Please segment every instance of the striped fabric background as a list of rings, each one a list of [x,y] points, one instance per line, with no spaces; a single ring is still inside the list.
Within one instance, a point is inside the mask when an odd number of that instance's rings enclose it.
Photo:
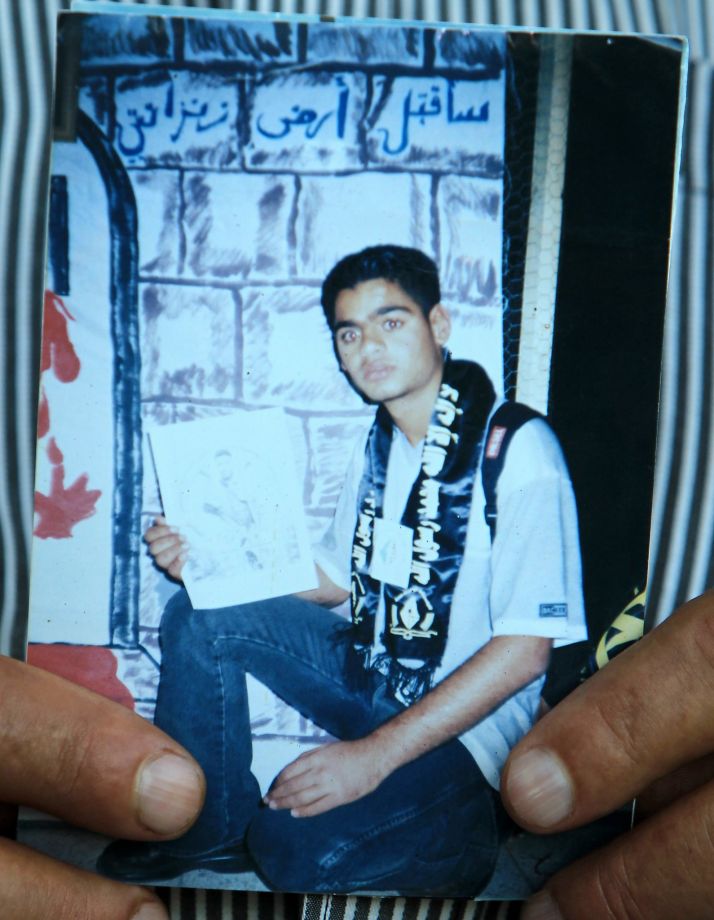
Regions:
[[[154,5],[441,20],[488,24],[683,34],[690,40],[688,107],[673,247],[665,357],[650,588],[658,619],[680,602],[714,584],[714,438],[714,252],[714,210],[711,203],[714,144],[713,64],[714,60],[714,7],[706,0],[182,0],[153,0]],[[69,0],[0,0],[0,378],[4,384],[0,399],[0,651],[22,656],[28,585],[28,556],[31,532],[35,428],[48,145],[55,15],[69,6]],[[516,906],[405,899],[334,898],[330,904],[317,897],[305,899],[305,920],[504,920],[518,915]],[[219,920],[299,917],[304,903],[297,896],[165,891],[173,918],[184,920]]]

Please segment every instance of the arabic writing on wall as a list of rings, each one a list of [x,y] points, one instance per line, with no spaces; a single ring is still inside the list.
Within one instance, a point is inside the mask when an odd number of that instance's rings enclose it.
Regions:
[[[223,166],[239,158],[240,138],[244,136],[247,167],[266,169],[274,166],[332,169],[359,165],[363,136],[368,140],[366,157],[376,164],[401,162],[415,151],[441,153],[448,150],[452,159],[467,150],[470,158],[499,157],[502,149],[504,90],[502,80],[457,80],[444,77],[393,77],[311,71],[271,76],[251,84],[244,78],[174,72],[144,88],[134,81],[118,88],[116,143],[119,152],[132,164],[175,161],[177,155],[212,160]]]

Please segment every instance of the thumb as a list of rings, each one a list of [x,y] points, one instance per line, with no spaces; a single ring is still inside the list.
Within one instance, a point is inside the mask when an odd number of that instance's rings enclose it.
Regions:
[[[649,787],[708,756],[714,749],[714,722],[711,718],[711,699],[714,682],[714,592],[686,604],[663,624],[589,680],[547,715],[512,751],[501,779],[504,804],[516,821],[532,831],[545,833],[577,827],[616,809]],[[521,916],[526,920],[590,920],[601,917],[613,920],[668,920],[672,917],[711,918],[714,889],[711,867],[714,856],[714,782],[705,782],[693,791],[686,791],[622,837],[557,874],[529,903]]]
[[[155,839],[178,836],[194,822],[202,805],[206,785],[200,768],[185,750],[157,728],[129,710],[47,672],[7,658],[0,658],[0,749],[4,763],[0,775],[0,802],[27,805],[54,815],[69,822],[111,836],[138,839]]]

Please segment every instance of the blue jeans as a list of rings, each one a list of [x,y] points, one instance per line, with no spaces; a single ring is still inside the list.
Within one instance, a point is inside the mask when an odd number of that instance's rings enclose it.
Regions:
[[[396,890],[400,892],[473,897],[487,883],[495,863],[498,841],[498,798],[461,742],[453,739],[395,771],[375,790],[361,799],[310,818],[293,818],[287,810],[274,811],[262,805],[258,784],[250,770],[252,754],[245,676],[247,671],[308,718],[339,739],[360,739],[401,710],[400,704],[387,697],[381,675],[350,666],[349,624],[335,613],[292,596],[233,607],[194,611],[184,590],[169,600],[161,625],[162,666],[155,720],[157,725],[186,747],[202,765],[207,779],[207,801],[197,823],[182,838],[166,846],[171,853],[191,857],[217,851],[245,840],[263,878],[275,889],[289,891],[321,891]]]

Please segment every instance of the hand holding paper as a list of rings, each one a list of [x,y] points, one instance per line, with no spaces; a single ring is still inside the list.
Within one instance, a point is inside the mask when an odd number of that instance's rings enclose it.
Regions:
[[[253,601],[314,588],[317,584],[300,493],[284,414],[278,409],[235,413],[215,418],[163,426],[151,432],[151,444],[167,518],[161,517],[145,535],[156,564],[173,577],[183,579],[195,609],[208,609]]]
[[[187,544],[185,540],[176,529],[171,527],[163,516],[158,516],[152,527],[148,528],[144,535],[144,539],[156,564],[170,575],[177,580],[181,580],[181,573],[187,558]]]

